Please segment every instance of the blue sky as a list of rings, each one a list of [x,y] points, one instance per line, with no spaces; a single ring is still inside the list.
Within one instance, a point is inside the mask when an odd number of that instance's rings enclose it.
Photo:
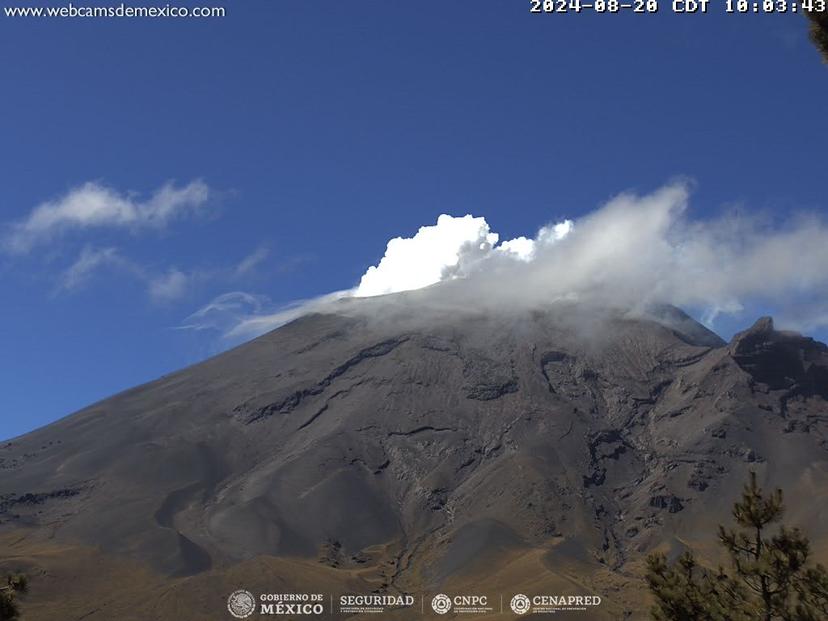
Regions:
[[[222,293],[240,290],[280,304],[354,286],[366,268],[382,258],[386,240],[435,222],[439,213],[482,215],[503,238],[533,234],[543,223],[582,216],[624,189],[650,191],[681,175],[695,180],[689,210],[702,219],[734,204],[782,218],[801,210],[824,213],[828,72],[808,40],[802,16],[726,15],[719,6],[706,15],[655,15],[528,15],[528,3],[481,0],[411,2],[234,0],[226,3],[228,17],[214,20],[14,20],[0,16],[0,225],[8,236],[46,202],[55,204],[85,184],[134,210],[114,224],[57,228],[22,249],[0,253],[3,320],[0,324],[0,437],[13,437],[104,397],[201,359],[220,348],[211,334],[175,329],[192,313]],[[754,320],[747,312],[716,327],[725,334]],[[177,198],[151,198],[165,184],[181,193]],[[97,269],[69,271],[85,256]]]

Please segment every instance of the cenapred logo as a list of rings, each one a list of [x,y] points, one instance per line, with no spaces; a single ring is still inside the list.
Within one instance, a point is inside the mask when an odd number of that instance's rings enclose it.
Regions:
[[[586,612],[592,607],[600,606],[602,601],[599,595],[535,595],[530,598],[523,594],[516,594],[510,601],[511,610],[518,615],[529,613]]]
[[[451,599],[447,595],[443,594],[437,594],[432,600],[431,604],[432,608],[436,613],[441,615],[447,613],[451,610],[452,604]]]
[[[241,589],[235,591],[228,596],[227,606],[229,613],[234,617],[238,619],[244,619],[250,616],[255,612],[256,606],[256,600],[253,594],[246,590]]]
[[[530,598],[523,594],[517,594],[511,598],[510,604],[511,610],[515,613],[521,615],[529,612],[531,605]]]

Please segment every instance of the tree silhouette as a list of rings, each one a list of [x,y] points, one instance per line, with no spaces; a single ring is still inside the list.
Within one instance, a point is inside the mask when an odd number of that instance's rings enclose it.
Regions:
[[[810,36],[813,42],[819,50],[822,55],[824,62],[828,63],[828,11],[810,11],[805,13],[810,21]]]
[[[7,574],[0,589],[0,621],[16,621],[19,617],[19,610],[16,601],[17,594],[22,593],[26,593],[28,589],[28,581],[25,575],[21,574]]]
[[[719,528],[719,539],[731,560],[731,570],[720,567],[715,572],[700,566],[691,552],[685,552],[672,567],[663,554],[651,554],[647,560],[647,583],[656,600],[651,616],[658,621],[815,621],[828,619],[828,571],[821,565],[806,567],[810,551],[808,539],[798,530],[781,525],[776,533],[769,537],[767,532],[770,525],[780,521],[784,512],[783,495],[780,489],[766,495],[758,485],[755,472],[751,472],[749,481],[745,486],[740,500],[734,504],[732,513],[737,529]]]

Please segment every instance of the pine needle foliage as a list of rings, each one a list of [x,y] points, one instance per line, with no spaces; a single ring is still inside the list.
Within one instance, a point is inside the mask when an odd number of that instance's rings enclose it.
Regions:
[[[646,581],[656,600],[650,615],[656,621],[828,621],[828,572],[822,565],[808,566],[810,552],[809,541],[800,530],[780,524],[771,535],[769,529],[780,522],[784,513],[783,491],[779,489],[767,493],[758,485],[755,472],[751,472],[740,499],[733,506],[734,528],[719,527],[718,539],[730,558],[730,568],[719,566],[715,571],[699,565],[691,551],[684,552],[672,566],[662,553],[648,556]]]

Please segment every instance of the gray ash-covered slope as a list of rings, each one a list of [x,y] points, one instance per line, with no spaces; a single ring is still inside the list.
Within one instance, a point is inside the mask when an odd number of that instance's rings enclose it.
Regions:
[[[388,556],[381,588],[415,584],[435,585],[511,550],[549,548],[549,563],[580,562],[618,572],[652,547],[710,543],[751,468],[789,491],[790,519],[808,529],[820,554],[828,540],[828,353],[825,346],[799,335],[777,332],[766,318],[727,344],[674,308],[643,317],[562,304],[537,312],[440,311],[418,306],[416,296],[383,299],[347,302],[341,312],[309,315],[213,359],[116,396],[51,425],[0,445],[0,532],[47,533],[50,540],[81,543],[144,562],[162,575],[183,576],[218,570],[258,555],[306,558],[338,568],[358,567],[376,556],[380,545]]]

